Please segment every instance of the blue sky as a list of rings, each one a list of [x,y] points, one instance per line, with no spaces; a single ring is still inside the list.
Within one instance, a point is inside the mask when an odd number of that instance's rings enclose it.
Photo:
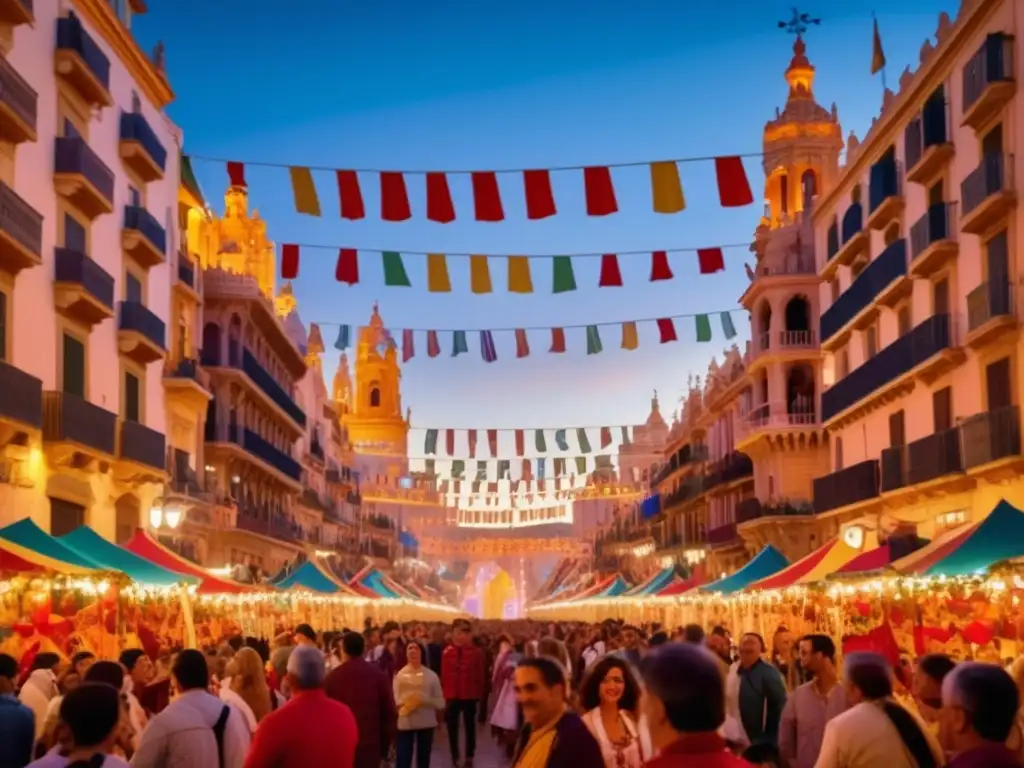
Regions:
[[[187,150],[197,155],[300,165],[397,169],[498,169],[603,164],[760,151],[762,126],[786,100],[785,71],[793,42],[775,23],[789,16],[789,4],[747,0],[717,3],[694,0],[294,0],[289,4],[267,0],[169,0],[154,3],[135,28],[145,48],[162,38],[176,100],[169,111],[184,130]],[[682,165],[688,208],[673,217],[651,213],[646,168],[614,171],[620,213],[599,219],[584,216],[579,174],[554,176],[558,216],[538,222],[524,218],[518,179],[502,180],[507,221],[481,224],[464,216],[447,226],[425,221],[421,181],[411,181],[413,220],[389,224],[374,216],[377,184],[364,182],[369,218],[352,223],[337,218],[334,197],[323,194],[324,218],[295,215],[285,169],[248,169],[251,196],[275,240],[371,249],[500,254],[549,254],[699,247],[750,241],[761,206],[724,210],[718,206],[711,163]],[[704,375],[711,356],[727,346],[716,323],[713,343],[696,344],[691,325],[679,326],[680,342],[659,346],[654,326],[640,327],[640,350],[620,351],[617,328],[602,329],[603,354],[585,356],[583,331],[568,332],[569,355],[547,355],[547,334],[531,335],[532,357],[517,361],[511,335],[497,336],[499,362],[485,365],[472,335],[469,356],[448,358],[449,337],[442,336],[443,357],[427,359],[423,335],[417,338],[418,356],[403,368],[403,396],[417,426],[485,428],[636,424],[646,419],[652,390],[657,389],[668,417],[693,374]],[[622,257],[623,288],[597,288],[598,260],[576,261],[577,292],[552,296],[548,262],[533,262],[535,295],[505,294],[503,267],[492,261],[495,294],[478,296],[468,291],[468,261],[450,260],[453,294],[427,294],[423,257],[405,259],[414,288],[386,288],[377,262],[361,261],[362,282],[354,288],[334,282],[332,251],[306,252],[295,288],[304,321],[364,323],[376,299],[389,328],[492,328],[583,324],[731,309],[747,283],[743,265],[752,255],[738,248],[726,252],[726,272],[699,277],[693,253],[672,256],[676,280],[648,284],[649,258]],[[808,36],[808,54],[818,71],[815,94],[826,108],[836,101],[844,130],[862,136],[881,103],[881,82],[869,74],[872,2],[811,0],[800,8],[824,19]],[[939,11],[956,12],[957,0],[888,0],[876,4],[892,84],[908,63],[916,67],[921,43],[934,33]],[[222,165],[196,163],[197,176],[219,211],[227,178]],[[472,211],[468,180],[451,181],[457,211]],[[745,161],[757,199],[764,179],[759,160]],[[734,313],[741,343],[749,335],[746,316]],[[410,454],[422,455],[422,433],[413,433]],[[325,367],[330,380],[337,357],[329,350]],[[326,190],[332,179],[320,174],[316,182]],[[324,327],[329,346],[337,329]]]

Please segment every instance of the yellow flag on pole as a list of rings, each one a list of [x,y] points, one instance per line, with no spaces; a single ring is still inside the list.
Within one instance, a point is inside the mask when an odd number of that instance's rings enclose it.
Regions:
[[[877,18],[873,22],[873,47],[871,67],[871,74],[875,75],[884,69],[886,65],[886,61],[879,30]]]

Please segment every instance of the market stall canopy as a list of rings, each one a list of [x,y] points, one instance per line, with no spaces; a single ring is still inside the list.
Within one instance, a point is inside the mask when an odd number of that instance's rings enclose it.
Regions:
[[[1024,556],[1024,513],[1003,499],[983,520],[958,528],[927,546],[893,564],[894,568],[902,574],[925,576],[961,576],[982,574],[999,563]]]
[[[351,585],[359,585],[370,590],[377,596],[389,599],[398,599],[404,596],[401,592],[395,589],[393,584],[389,584],[389,580],[375,566],[368,566],[358,573],[353,579]]]
[[[669,597],[682,595],[697,588],[703,583],[702,579],[699,575],[695,575],[688,579],[684,580],[678,579],[666,586],[656,594],[656,597]]]
[[[139,584],[161,587],[172,587],[183,583],[188,584],[198,583],[198,579],[169,570],[107,540],[88,527],[83,525],[73,531],[58,538],[59,541],[77,553],[98,563],[105,568],[122,572]]]
[[[21,548],[28,554],[42,557],[55,564],[54,570],[69,574],[79,574],[113,570],[78,552],[45,532],[30,519],[26,518],[0,529],[0,540]]]
[[[731,575],[705,585],[700,588],[702,592],[717,592],[728,594],[744,589],[753,583],[767,578],[788,566],[789,562],[785,556],[771,545],[766,545],[756,556],[740,569]]]
[[[892,535],[885,543],[878,547],[859,554],[832,574],[829,578],[855,577],[882,571],[898,560],[918,550],[927,545],[928,541],[915,535]]]
[[[289,575],[276,582],[274,585],[282,589],[304,589],[312,592],[331,595],[346,594],[351,594],[351,591],[345,588],[327,575],[313,561],[306,561]]]
[[[620,574],[618,574],[607,579],[603,582],[571,599],[583,601],[582,600],[620,596],[624,593],[629,590],[630,586]]]
[[[636,597],[654,595],[664,588],[676,578],[676,568],[674,565],[665,568],[656,573],[645,581],[630,589],[623,594],[623,597]]]
[[[146,531],[138,530],[130,541],[125,544],[124,548],[138,556],[167,569],[199,580],[198,594],[241,594],[255,591],[257,587],[240,583],[229,579],[214,576],[204,569],[174,552],[150,536]]]
[[[782,589],[792,586],[820,581],[857,556],[859,552],[840,538],[834,538],[814,551],[767,578],[749,584],[746,589],[757,590],[767,590]]]
[[[63,573],[71,575],[86,575],[95,573],[95,569],[78,567],[65,563],[4,539],[0,539],[0,573],[38,574],[50,572]]]

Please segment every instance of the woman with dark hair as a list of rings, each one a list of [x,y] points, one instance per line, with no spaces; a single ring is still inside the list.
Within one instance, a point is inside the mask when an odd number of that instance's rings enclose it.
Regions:
[[[127,768],[128,764],[114,754],[122,713],[122,704],[119,690],[104,683],[84,682],[64,696],[60,706],[59,715],[61,724],[68,732],[68,742],[64,748],[55,748],[40,759],[30,764],[29,768]]]
[[[605,768],[638,768],[651,756],[652,750],[637,717],[640,694],[640,687],[627,662],[619,657],[607,656],[592,665],[583,681],[580,692],[580,704],[585,713],[583,720],[601,747]]]

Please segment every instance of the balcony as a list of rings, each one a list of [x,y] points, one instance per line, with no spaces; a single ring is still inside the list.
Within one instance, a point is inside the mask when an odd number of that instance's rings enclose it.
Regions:
[[[91,327],[114,315],[114,278],[84,253],[65,248],[55,248],[54,302],[57,309],[67,316]]]
[[[745,454],[739,451],[734,451],[728,455],[716,461],[711,465],[710,470],[704,479],[703,490],[709,491],[717,487],[730,484],[736,481],[751,477],[753,473],[753,465],[751,459]]]
[[[977,350],[1017,330],[1017,320],[1015,311],[1013,289],[1006,278],[983,282],[967,295],[967,308],[968,326],[964,344],[968,347]]]
[[[894,397],[912,388],[915,376],[929,383],[963,360],[963,351],[953,346],[952,320],[948,314],[930,316],[909,332],[884,348],[874,357],[868,360],[822,393],[822,417],[827,426],[841,419],[845,421],[855,418],[881,398]]]
[[[868,228],[881,231],[899,216],[905,205],[902,182],[903,174],[902,165],[894,159],[886,158],[873,165],[870,171]]]
[[[77,396],[59,391],[48,391],[43,394],[43,436],[44,442],[90,456],[96,459],[111,460],[115,455],[117,432],[117,416]]]
[[[929,186],[948,165],[955,152],[954,144],[950,140],[948,109],[943,91],[939,90],[926,102],[920,116],[909,123],[904,134],[904,145],[906,168],[906,178],[909,182]]]
[[[39,431],[42,426],[42,381],[6,362],[0,361],[0,392],[4,393],[0,400],[0,423],[20,429],[28,428]],[[8,441],[9,436],[3,440]]]
[[[110,90],[110,62],[99,46],[84,28],[77,16],[73,15],[57,19],[57,37],[55,53],[55,70],[77,93],[90,107],[100,108],[110,106],[113,102]]]
[[[964,66],[962,78],[962,93],[963,115],[961,124],[976,131],[984,127],[1007,103],[1015,92],[1016,84],[1013,75],[1013,54],[1014,36],[1003,32],[988,34],[984,43],[968,63]]]
[[[212,398],[209,374],[201,368],[197,360],[193,359],[182,359],[171,364],[164,370],[163,383],[167,397],[171,400],[175,400],[187,410],[199,416],[205,415],[209,402]]]
[[[0,138],[13,144],[37,141],[37,94],[13,67],[5,57],[0,60]]]
[[[245,429],[242,432],[242,446],[247,452],[268,464],[289,478],[297,482],[301,479],[301,467],[291,456],[275,447],[251,430]]]
[[[736,435],[736,448],[741,451],[746,450],[760,439],[793,432],[798,433],[819,427],[819,419],[812,406],[805,407],[794,404],[788,407],[784,401],[765,403],[751,410],[749,414],[737,424]]]
[[[242,358],[242,369],[264,393],[296,423],[304,430],[306,425],[306,416],[287,392],[259,362],[249,350],[245,348]]]
[[[940,202],[930,206],[922,217],[912,225],[910,231],[911,253],[910,274],[916,278],[928,278],[934,274],[956,258],[959,252],[959,244],[957,239],[955,203]]]
[[[1010,406],[972,415],[961,421],[960,426],[964,469],[970,474],[977,474],[987,470],[998,469],[1000,464],[1006,471],[1007,479],[1018,479],[1024,459],[1021,448],[1020,415],[1018,406]]]
[[[1013,182],[1013,155],[990,154],[984,156],[980,165],[965,178],[961,185],[961,200],[962,210],[960,226],[963,232],[971,234],[982,234],[992,226],[1005,219],[1008,213],[1016,205],[1016,195]]]
[[[906,239],[899,239],[891,244],[856,277],[852,283],[821,316],[820,325],[823,348],[827,350],[838,348],[854,328],[866,327],[874,318],[878,311],[878,304],[891,305],[910,292],[911,282],[907,275]]]
[[[161,359],[166,355],[164,322],[142,303],[133,301],[121,301],[119,307],[118,346],[120,353],[144,365]]]
[[[869,242],[869,232],[864,227],[863,206],[858,202],[852,202],[842,217],[841,232],[841,244],[836,252],[826,263],[821,273],[822,280],[830,280],[834,275],[839,265],[848,266],[867,249]]]
[[[134,467],[142,468],[147,475],[157,474],[162,475],[166,473],[166,444],[164,435],[141,424],[133,421],[123,420],[120,426],[120,440],[118,448],[118,457],[121,461]]]
[[[144,269],[164,263],[166,251],[166,233],[164,228],[150,212],[141,206],[126,206],[124,212],[124,227],[122,231],[122,248],[129,255]]]
[[[712,548],[728,546],[738,541],[737,527],[735,523],[728,523],[710,529],[707,534],[707,545]]]
[[[742,501],[737,505],[736,512],[737,526],[763,519],[786,517],[805,517],[813,515],[813,508],[808,504],[797,505],[787,502],[770,502],[762,504],[757,498],[750,498]]]
[[[42,236],[43,216],[33,208],[4,183],[0,182],[0,271],[16,276],[21,270],[41,264]]]
[[[63,196],[85,215],[93,219],[100,215],[113,212],[115,176],[81,137],[56,137],[55,144],[54,187],[58,194]]]
[[[964,469],[960,446],[960,429],[953,428],[937,432],[903,446],[899,446],[883,449],[881,457],[881,493],[887,493],[914,488],[948,476],[962,473]]]
[[[868,460],[815,479],[813,483],[813,509],[816,514],[826,513],[873,499],[879,497],[879,462],[875,460]]]
[[[23,24],[32,24],[34,21],[34,15],[33,0],[0,0],[0,22],[11,26],[15,26]]]
[[[179,251],[177,262],[177,278],[172,287],[180,293],[189,301],[198,304],[202,299],[198,281],[199,277],[195,263],[188,257],[184,251]]]
[[[121,113],[120,126],[120,154],[123,163],[145,182],[152,182],[163,178],[166,167],[167,152],[151,127],[142,114],[134,112]]]

